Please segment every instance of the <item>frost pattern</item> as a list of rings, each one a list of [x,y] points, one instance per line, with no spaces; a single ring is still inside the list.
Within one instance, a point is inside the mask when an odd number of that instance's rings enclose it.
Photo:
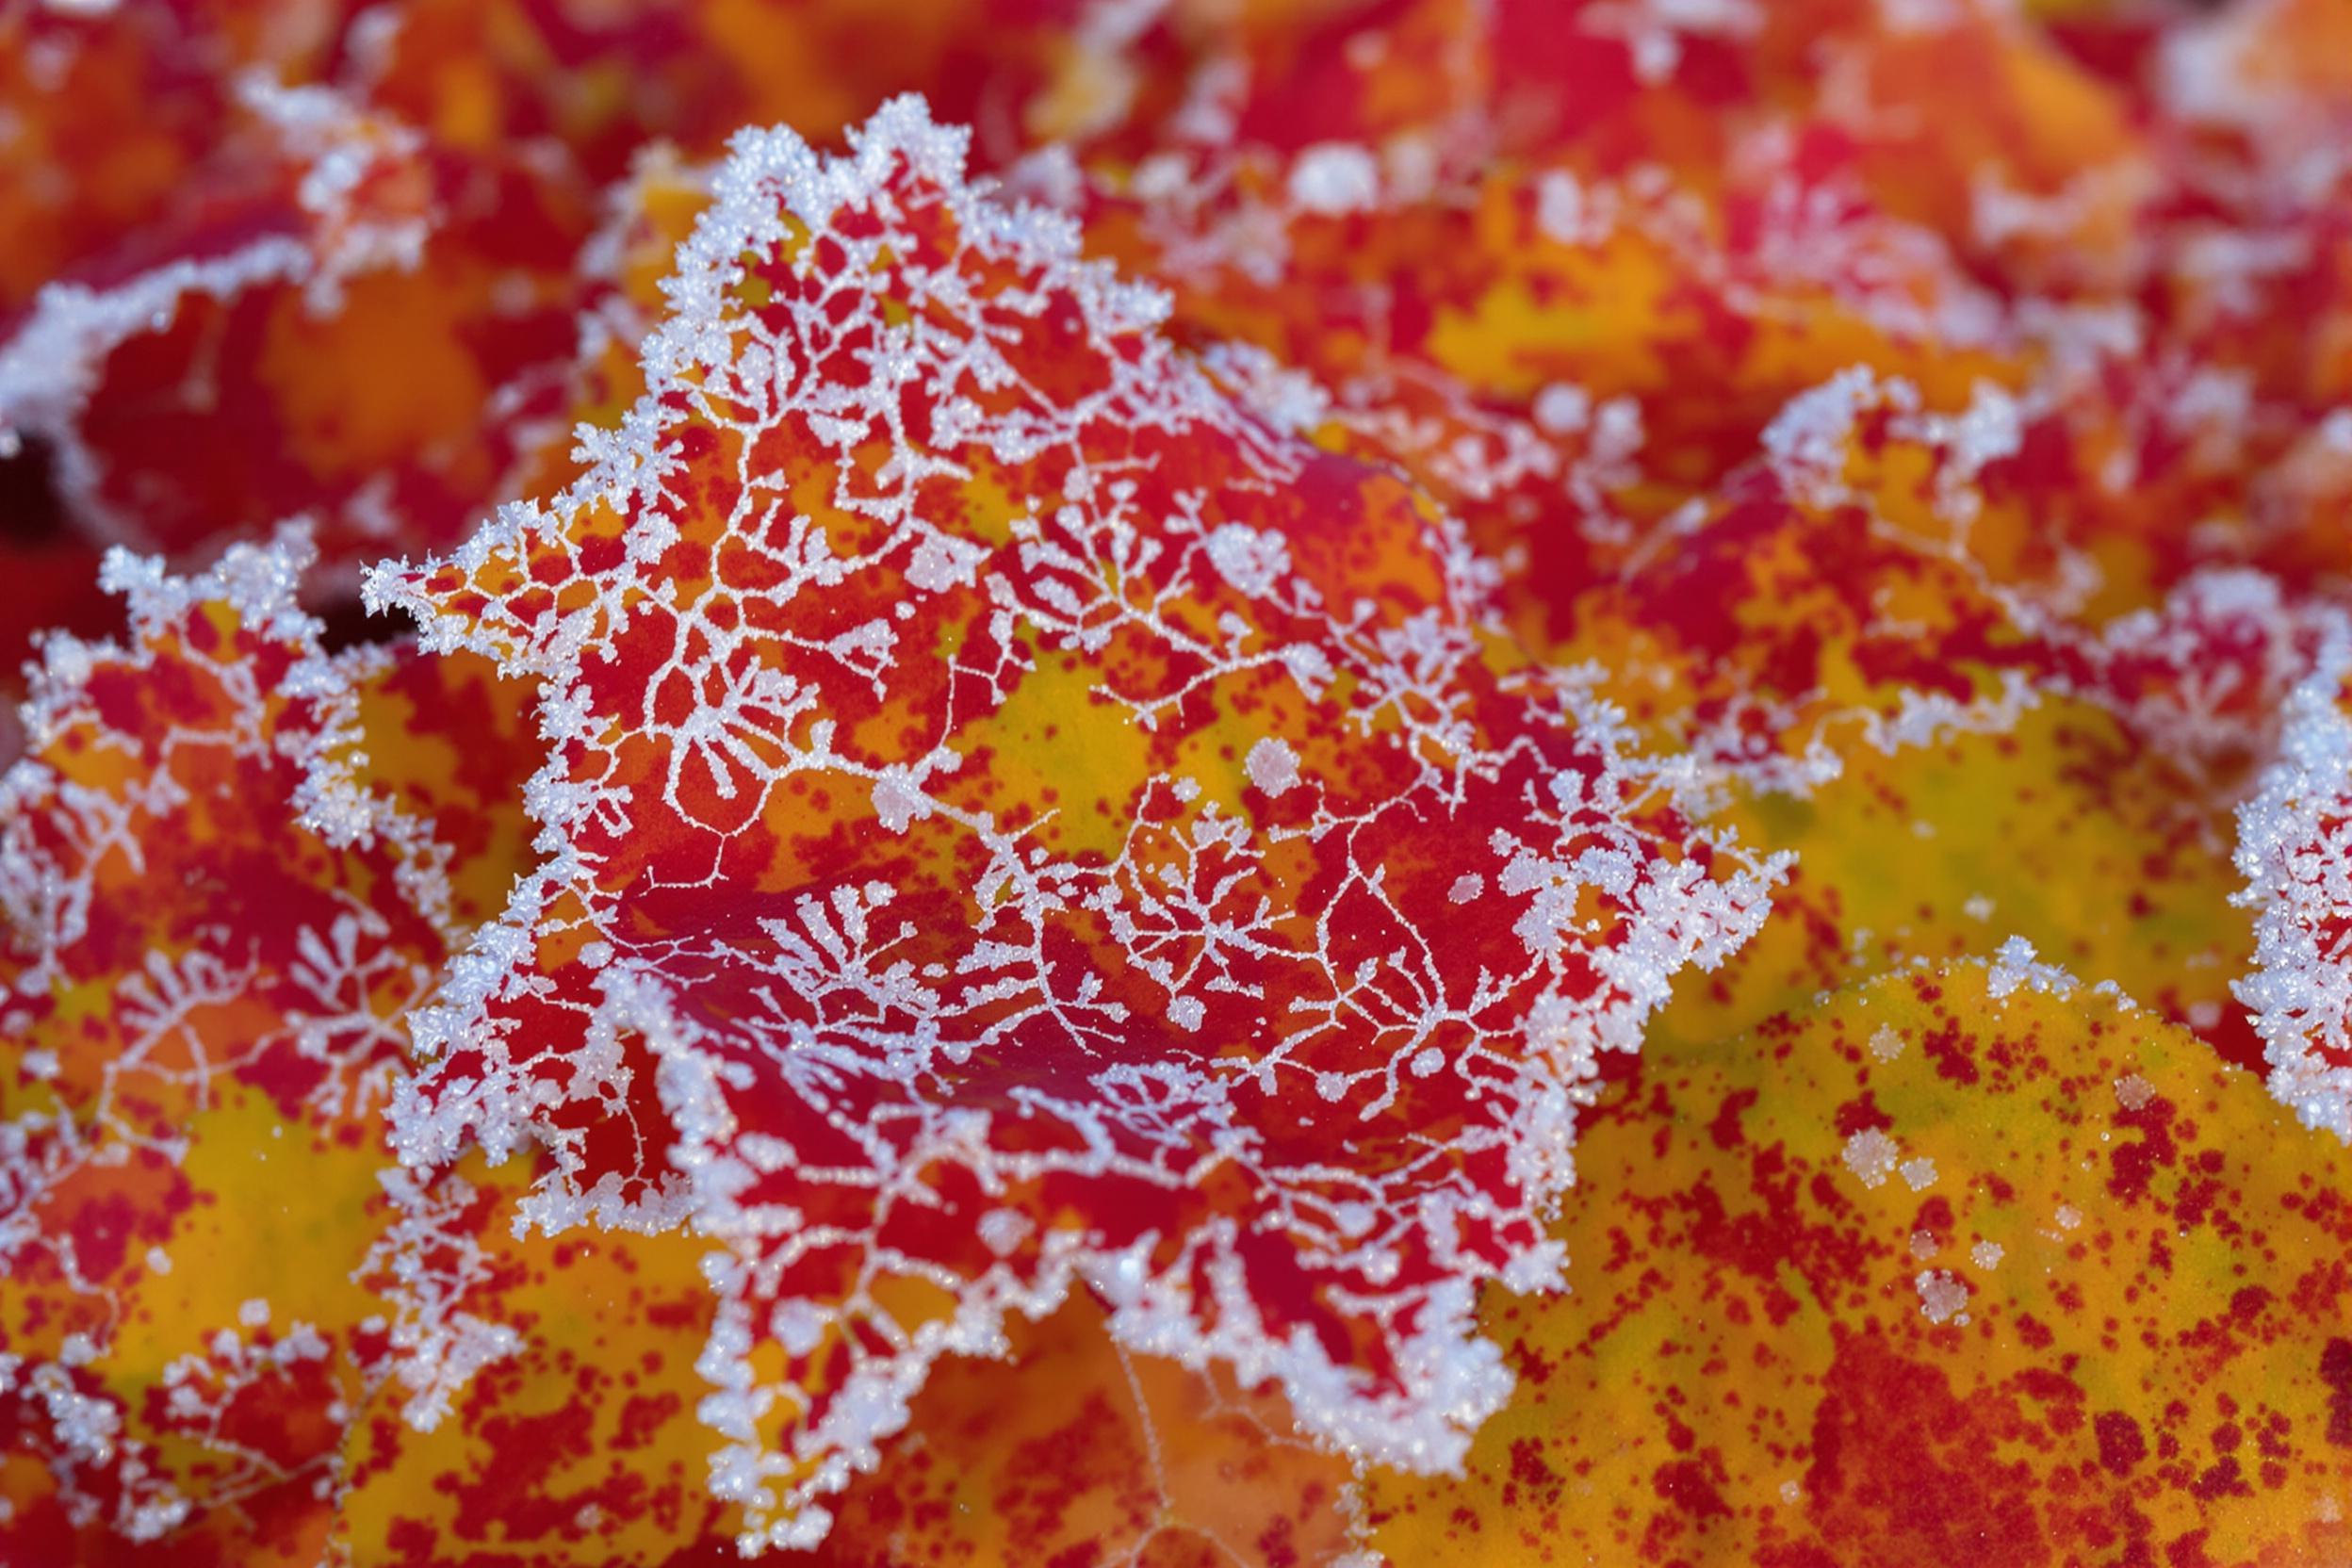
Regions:
[[[2352,678],[2352,628],[2338,620],[2309,675],[2289,695],[2278,760],[2262,775],[2260,790],[2240,808],[2236,867],[2248,883],[2238,901],[2256,909],[2254,970],[2235,988],[2263,1042],[2272,1092],[2310,1125],[2352,1142],[2352,717],[2347,717],[2347,679]]]
[[[1046,1313],[1083,1280],[1128,1347],[1279,1380],[1306,1429],[1386,1463],[1448,1467],[1511,1380],[1471,1322],[1478,1285],[1554,1286],[1562,1259],[1545,1233],[1598,1051],[1633,1049],[1675,970],[1715,963],[1756,928],[1776,871],[1694,832],[1679,801],[1687,772],[1629,760],[1606,714],[1508,650],[1486,605],[1494,574],[1398,482],[1260,425],[1157,335],[1165,300],[1081,261],[1065,220],[994,204],[964,184],[965,140],[909,98],[883,109],[837,161],[781,131],[743,134],[668,288],[673,316],[647,343],[647,391],[616,432],[582,432],[590,472],[550,505],[516,505],[449,560],[375,573],[370,596],[417,612],[428,647],[469,646],[541,680],[550,760],[530,788],[546,859],[416,1023],[438,1058],[395,1112],[396,1142],[412,1168],[540,1143],[557,1167],[531,1207],[539,1224],[692,1225],[712,1239],[714,1488],[747,1510],[746,1549],[821,1539],[825,1497],[867,1465],[939,1355],[994,1349],[1006,1312]],[[1024,753],[1042,745],[1069,773],[1036,772]]]
[[[104,1518],[131,1540],[149,1540],[190,1514],[304,1476],[328,1486],[339,1466],[335,1446],[252,1446],[277,1411],[294,1433],[340,1429],[284,1413],[309,1407],[345,1411],[385,1370],[372,1348],[294,1322],[267,1334],[268,1302],[249,1301],[238,1325],[187,1325],[210,1340],[163,1369],[163,1402],[154,1411],[125,1410],[102,1379],[141,1269],[160,1276],[172,1260],[155,1248],[139,1263],[97,1200],[109,1170],[176,1191],[199,1119],[238,1086],[277,1102],[282,1133],[375,1132],[405,1055],[399,1016],[429,995],[441,956],[460,934],[448,907],[447,850],[423,822],[329,765],[357,741],[355,678],[383,654],[327,655],[293,595],[310,550],[298,535],[266,547],[236,546],[209,576],[183,580],[120,550],[106,561],[106,586],[128,599],[130,635],[120,645],[48,637],[25,712],[32,752],[0,779],[0,1032],[22,1044],[11,1117],[0,1126],[0,1265],[17,1330],[0,1389],[39,1432],[75,1520]],[[156,1461],[157,1429],[203,1453],[193,1495]],[[139,1218],[168,1224],[168,1204]]]

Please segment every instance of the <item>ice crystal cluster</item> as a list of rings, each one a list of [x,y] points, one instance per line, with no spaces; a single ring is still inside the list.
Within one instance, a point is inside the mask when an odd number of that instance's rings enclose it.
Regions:
[[[0,747],[0,1561],[404,1563],[1443,1563],[2339,1562],[2352,1550],[2352,17],[2341,2],[1354,0],[1303,8],[1132,0],[0,0],[0,557],[15,710]]]

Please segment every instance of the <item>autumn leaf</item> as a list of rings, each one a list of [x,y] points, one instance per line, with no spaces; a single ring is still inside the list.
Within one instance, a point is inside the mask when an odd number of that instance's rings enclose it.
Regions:
[[[0,339],[0,433],[45,446],[68,515],[90,536],[176,555],[277,517],[309,514],[329,571],[348,583],[357,562],[400,541],[449,541],[477,521],[562,416],[581,293],[573,256],[595,222],[589,190],[519,157],[460,159],[430,145],[413,128],[321,88],[287,90],[246,86],[238,156],[226,150],[187,195],[172,222],[44,291]]]
[[[546,682],[553,757],[532,787],[552,854],[419,1024],[441,1055],[394,1119],[411,1164],[539,1141],[560,1165],[532,1217],[545,1226],[696,1227],[729,1247],[710,1353],[721,1494],[749,1507],[753,1542],[813,1543],[834,1491],[944,1351],[994,1349],[1005,1314],[1048,1312],[1084,1279],[1126,1343],[1280,1380],[1308,1428],[1408,1462],[1442,1462],[1494,1392],[1486,1355],[1458,1333],[1473,1280],[1546,1281],[1542,1228],[1594,1052],[1629,1046],[1677,967],[1717,962],[1761,916],[1763,880],[1689,826],[1667,776],[1626,760],[1495,636],[1463,548],[1396,479],[1288,442],[1231,405],[1155,335],[1156,299],[1081,262],[1055,220],[993,207],[961,183],[962,141],[901,103],[833,163],[787,137],[746,139],[682,255],[642,402],[595,445],[599,465],[549,507],[516,507],[454,559],[377,576],[376,595],[419,612],[428,646],[466,645]],[[1441,933],[1415,912],[1452,906],[1490,911]]]
[[[448,803],[471,852],[519,849],[520,813],[504,803],[519,775],[499,769],[498,743],[522,740],[515,705],[488,702],[481,664],[327,653],[293,596],[308,550],[293,544],[235,547],[208,578],[181,580],[126,554],[109,558],[109,584],[129,599],[130,636],[120,644],[51,637],[28,709],[29,756],[8,773],[0,863],[9,1064],[0,1320],[10,1437],[48,1462],[47,1509],[26,1506],[8,1523],[26,1548],[99,1529],[147,1542],[182,1527],[235,1555],[299,1552],[327,1523],[348,1406],[384,1370],[380,1300],[353,1287],[390,1164],[379,1119],[405,1060],[404,1013],[425,997],[483,874],[448,875],[456,850],[422,811]],[[415,770],[392,792],[355,783],[347,763],[463,711],[469,682],[477,704],[468,760],[453,779]]]
[[[2340,1150],[2296,1128],[2247,1073],[2217,1064],[2200,1041],[2039,964],[2020,943],[1994,961],[1907,970],[1848,990],[1738,1040],[1655,1047],[1578,1142],[1585,1182],[1560,1233],[1581,1272],[1566,1299],[1492,1303],[1487,1320],[1508,1339],[1520,1391],[1482,1430],[1462,1480],[1436,1484],[1380,1474],[1367,1493],[1375,1542],[1398,1562],[1580,1560],[1587,1554],[1691,1563],[1935,1560],[1982,1551],[2022,1565],[2115,1555],[2180,1561],[2317,1561],[2345,1551],[2352,1444],[2344,1423],[2346,1214]]]

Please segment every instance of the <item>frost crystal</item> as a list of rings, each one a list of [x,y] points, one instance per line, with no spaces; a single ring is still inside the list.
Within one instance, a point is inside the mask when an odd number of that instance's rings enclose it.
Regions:
[[[1918,1275],[1915,1282],[1920,1300],[1920,1313],[1933,1323],[1940,1324],[1956,1319],[1963,1324],[1968,1321],[1965,1310],[1970,1298],[1970,1293],[1966,1283],[1952,1272],[1940,1270],[1928,1270]]]
[[[2278,759],[2240,810],[2236,867],[2248,883],[2239,901],[2256,909],[2254,971],[2235,988],[2264,1044],[2272,1092],[2309,1124],[2352,1142],[2352,961],[2346,961],[2347,937],[2352,937],[2352,718],[2347,718],[2347,680],[2352,678],[2352,632],[2339,627],[2325,646],[2312,672],[2290,695]]]
[[[1880,1129],[1870,1128],[1851,1135],[1844,1147],[1843,1159],[1851,1171],[1867,1187],[1875,1188],[1884,1184],[1898,1168],[1901,1156],[1900,1145]]]
[[[2065,969],[2040,960],[2033,944],[2021,937],[2012,936],[2002,942],[1987,971],[1987,992],[1998,1001],[2022,988],[2064,998],[2080,988],[2080,982]]]

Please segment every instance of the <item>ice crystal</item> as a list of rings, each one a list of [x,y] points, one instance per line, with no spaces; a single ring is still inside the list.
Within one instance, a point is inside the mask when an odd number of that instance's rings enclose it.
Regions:
[[[2312,672],[2289,696],[2278,760],[2263,775],[2259,792],[2240,808],[2236,866],[2248,884],[2240,900],[2256,909],[2254,971],[2236,988],[2263,1042],[2273,1091],[2307,1123],[2352,1142],[2352,966],[2345,961],[2345,936],[2352,918],[2352,721],[2345,716],[2346,674],[2352,671],[2352,636],[2340,628],[2324,649]]]

